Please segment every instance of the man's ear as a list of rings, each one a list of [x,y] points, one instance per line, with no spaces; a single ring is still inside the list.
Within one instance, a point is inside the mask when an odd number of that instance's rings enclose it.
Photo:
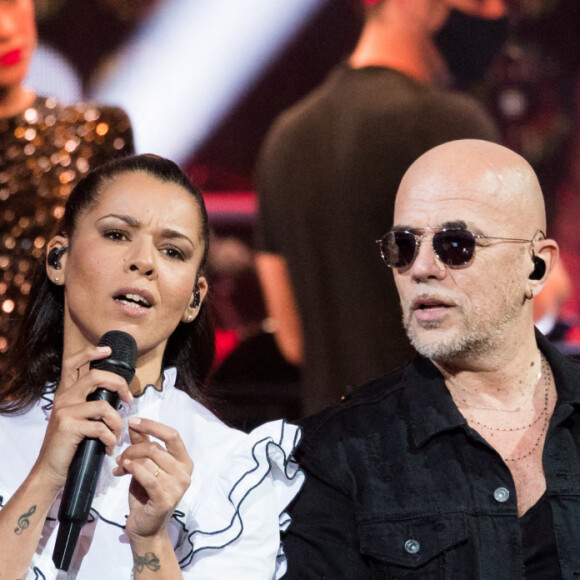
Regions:
[[[535,297],[542,290],[548,281],[550,274],[555,268],[559,258],[559,250],[557,242],[551,239],[543,239],[545,240],[536,241],[532,249],[531,270],[527,282]]]
[[[65,281],[65,275],[67,258],[68,240],[65,236],[58,235],[55,236],[48,242],[46,252],[46,264],[45,266],[48,278],[57,285],[64,285]]]
[[[206,278],[203,276],[199,276],[197,280],[191,295],[189,305],[187,306],[181,319],[182,322],[187,323],[192,322],[197,317],[204,299],[207,294],[209,287]]]

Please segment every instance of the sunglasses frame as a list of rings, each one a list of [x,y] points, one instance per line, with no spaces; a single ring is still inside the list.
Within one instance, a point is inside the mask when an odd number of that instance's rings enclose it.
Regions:
[[[538,235],[546,236],[542,230],[537,229],[532,239],[509,238],[503,237],[489,236],[482,234],[476,234],[465,228],[438,228],[436,229],[429,229],[423,233],[419,234],[409,230],[391,230],[385,234],[382,238],[376,241],[379,246],[380,251],[383,262],[391,269],[404,270],[410,268],[413,264],[419,251],[422,239],[426,237],[430,237],[433,251],[438,260],[444,265],[454,269],[467,267],[472,263],[475,257],[475,249],[478,239],[485,239],[494,240],[500,242],[527,243],[532,243],[532,249]],[[434,246],[434,239],[437,234],[444,232],[462,232],[470,234],[473,237],[474,245],[473,253],[465,263],[456,265],[445,262],[438,254]],[[413,256],[408,265],[402,266],[395,266],[391,265],[387,254],[382,247],[387,245],[386,238],[397,233],[409,234],[415,239],[415,248]]]

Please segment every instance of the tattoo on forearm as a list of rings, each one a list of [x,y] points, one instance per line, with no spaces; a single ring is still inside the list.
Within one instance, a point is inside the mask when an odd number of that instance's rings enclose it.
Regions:
[[[29,510],[29,511],[21,515],[18,519],[18,527],[13,530],[16,535],[21,535],[24,530],[28,528],[30,524],[29,517],[36,512],[36,505],[33,505]]]
[[[136,554],[134,557],[134,567],[137,572],[142,572],[146,568],[156,573],[161,567],[159,560],[153,552],[149,552],[144,555],[140,556]]]

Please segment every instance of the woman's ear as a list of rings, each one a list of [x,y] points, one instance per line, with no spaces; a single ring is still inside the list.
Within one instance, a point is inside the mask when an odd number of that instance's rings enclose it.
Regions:
[[[206,279],[204,276],[200,276],[197,280],[191,295],[189,304],[185,310],[181,320],[185,323],[192,322],[197,317],[208,290],[208,284]]]
[[[67,258],[68,241],[66,237],[61,235],[56,235],[47,243],[46,264],[46,270],[48,278],[56,285],[64,285],[65,281],[65,274]]]

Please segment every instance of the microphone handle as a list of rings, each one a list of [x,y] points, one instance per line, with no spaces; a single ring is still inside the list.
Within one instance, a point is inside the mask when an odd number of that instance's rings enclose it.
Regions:
[[[82,527],[87,521],[95,491],[97,482],[103,462],[105,453],[105,446],[99,439],[85,438],[79,445],[72,460],[63,493],[58,516],[60,524],[58,539],[53,557],[56,567],[63,570],[67,571]],[[116,409],[120,398],[117,393],[100,388],[96,390],[87,397],[87,401],[105,400]]]

